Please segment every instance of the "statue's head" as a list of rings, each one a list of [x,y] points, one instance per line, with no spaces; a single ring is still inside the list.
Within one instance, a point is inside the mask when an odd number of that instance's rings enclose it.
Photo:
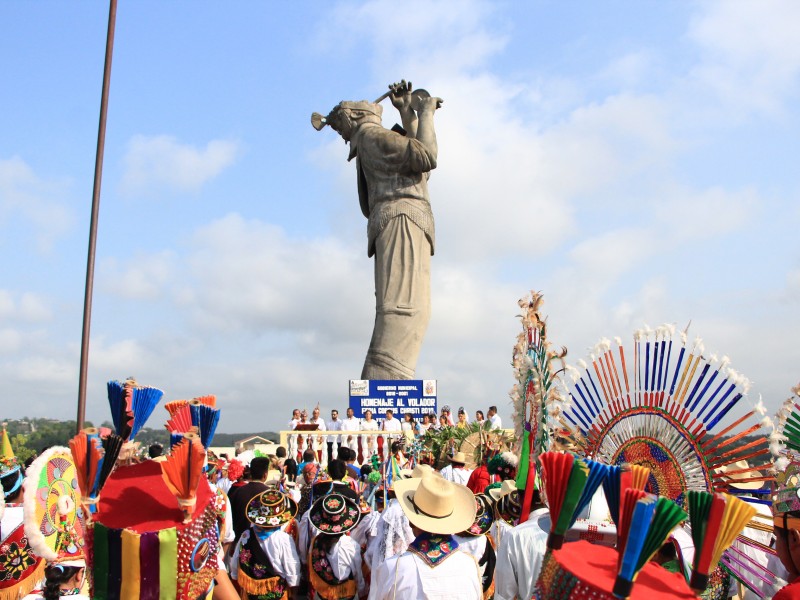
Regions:
[[[335,107],[332,110],[325,119],[325,123],[329,125],[347,141],[349,141],[352,135],[360,125],[369,122],[381,124],[382,105],[364,101],[342,101]]]

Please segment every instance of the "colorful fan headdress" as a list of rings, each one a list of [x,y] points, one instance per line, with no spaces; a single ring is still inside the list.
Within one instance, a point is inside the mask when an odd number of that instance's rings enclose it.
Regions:
[[[81,502],[83,494],[78,484],[77,470],[70,450],[65,447],[53,447],[43,453],[29,467],[24,484],[24,511],[25,531],[33,551],[50,563],[85,566],[85,525]]]
[[[533,290],[530,295],[520,299],[518,303],[523,312],[521,316],[522,330],[518,336],[513,352],[512,361],[516,382],[510,393],[513,406],[512,415],[517,443],[515,450],[520,457],[516,476],[517,488],[524,491],[520,521],[526,520],[529,514],[536,477],[535,468],[538,456],[549,448],[550,420],[558,417],[562,398],[559,382],[559,374],[562,369],[559,363],[566,354],[566,349],[555,351],[548,340],[545,320],[538,312],[543,303],[543,296]]]
[[[730,369],[728,357],[705,356],[702,342],[698,339],[688,345],[686,331],[676,337],[674,326],[661,326],[654,331],[646,328],[634,333],[632,350],[626,351],[618,337],[613,345],[609,340],[603,340],[594,348],[589,365],[580,360],[580,370],[568,367],[573,377],[568,402],[558,420],[581,454],[611,465],[632,464],[649,468],[645,491],[668,497],[683,508],[688,507],[687,491],[710,492],[725,490],[739,481],[758,481],[767,487],[773,477],[762,474],[756,478],[757,463],[770,453],[765,434],[772,424],[760,402],[755,406],[748,406],[745,397],[749,387],[747,379]],[[756,587],[752,579],[767,575],[760,563],[743,555],[734,557],[726,553],[721,560],[732,575],[749,587]],[[614,492],[605,489],[614,517]],[[733,409],[743,407],[744,414],[732,418]],[[739,461],[748,461],[756,466],[738,467]],[[751,545],[750,539],[740,538],[742,542]]]
[[[211,444],[220,418],[220,410],[216,408],[216,395],[207,395],[188,400],[177,400],[166,403],[165,408],[170,414],[170,418],[166,424],[166,428],[170,432],[171,446],[175,446],[183,437],[184,433],[195,432],[199,434],[204,447],[208,448]]]
[[[108,398],[116,434],[120,436],[124,442],[132,441],[150,416],[163,395],[163,391],[152,387],[141,386],[132,378],[128,378],[125,382],[111,381],[107,382]]]

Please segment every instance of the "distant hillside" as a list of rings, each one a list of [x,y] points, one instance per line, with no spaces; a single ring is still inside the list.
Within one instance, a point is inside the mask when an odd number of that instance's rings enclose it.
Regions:
[[[54,445],[66,445],[68,441],[75,433],[75,421],[61,421],[54,419],[38,418],[32,419],[25,418],[5,421],[13,446],[23,460],[35,452],[41,452],[44,448]],[[279,433],[266,431],[254,433],[216,433],[213,442],[213,446],[233,446],[234,442],[255,435],[278,442],[280,438]],[[165,446],[169,444],[169,433],[163,428],[153,428],[145,427],[137,434],[135,439],[142,447],[146,447],[153,443],[158,442]],[[105,421],[99,426],[113,428],[111,421]],[[87,422],[86,426],[93,426],[92,422]]]

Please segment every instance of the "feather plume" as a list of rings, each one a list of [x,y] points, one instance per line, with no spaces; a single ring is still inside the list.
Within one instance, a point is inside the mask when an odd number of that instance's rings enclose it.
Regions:
[[[119,436],[111,432],[110,434],[102,438],[102,443],[104,455],[97,484],[98,491],[102,488],[111,473],[114,469],[118,458],[125,441]]]
[[[109,402],[116,433],[126,441],[132,440],[138,432],[144,425],[163,395],[163,391],[153,387],[139,386],[134,378],[129,378],[125,382],[109,381],[107,385]]]
[[[715,569],[723,552],[729,547],[757,512],[756,508],[746,502],[728,494],[712,494],[707,492],[689,491],[689,513],[692,529],[692,535],[696,550],[690,586],[697,592],[705,591],[710,573]]]
[[[188,406],[189,401],[184,399],[176,400],[165,403],[165,409],[169,412],[170,416],[174,416],[176,412],[180,411],[183,407]]]
[[[551,519],[551,528],[547,543],[549,548],[556,549],[560,548],[563,543],[564,535],[574,519],[575,512],[588,478],[589,468],[586,463],[571,454],[550,451],[539,455]]]
[[[574,510],[574,514],[570,523],[570,528],[574,524],[579,515],[592,499],[597,490],[604,481],[609,471],[609,466],[589,459],[582,459],[587,466],[588,470],[586,483],[580,497]]]
[[[206,452],[197,434],[187,433],[182,441],[174,447],[165,461],[161,462],[162,475],[167,486],[176,497],[179,505],[184,513],[185,521],[189,520],[195,509],[197,491],[200,480],[203,474],[203,468]]]
[[[95,428],[86,428],[68,442],[75,465],[78,484],[84,504],[94,504],[97,493],[97,487],[103,456],[102,444]]]
[[[189,403],[192,425],[198,428],[202,444],[207,448],[211,445],[220,417],[220,410],[213,408],[208,404],[204,404],[198,399],[194,399]]]
[[[173,415],[166,421],[166,428],[169,432],[174,434],[188,432],[192,426],[192,417],[190,408],[188,404],[186,403],[170,414]]]

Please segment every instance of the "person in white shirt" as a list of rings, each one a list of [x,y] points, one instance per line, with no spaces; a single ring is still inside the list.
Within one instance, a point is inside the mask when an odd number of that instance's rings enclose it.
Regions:
[[[476,507],[473,495],[468,489],[433,475],[396,481],[394,487],[398,502],[409,521],[416,537],[403,554],[389,558],[373,574],[374,599],[379,600],[401,599],[406,600],[442,600],[446,599],[477,600],[482,599],[482,590],[476,561],[467,553],[460,551],[453,535],[470,527],[476,517]]]
[[[380,428],[378,422],[372,418],[372,411],[368,409],[364,411],[364,418],[361,422],[360,427],[361,431],[368,432],[377,432]],[[366,449],[362,448],[363,458],[363,462],[368,462],[370,457],[377,452],[377,447],[376,436],[372,435],[368,435],[366,441]]]
[[[294,430],[296,426],[300,421],[301,413],[300,409],[293,409],[292,418],[289,422],[287,429],[290,430]]]
[[[325,421],[321,418],[320,414],[320,410],[318,406],[313,409],[312,418],[308,421],[312,424],[318,425],[318,430],[322,431],[326,430],[326,425]]]
[[[328,458],[328,462],[334,459],[333,452],[333,444],[337,443],[337,457],[338,455],[338,451],[341,447],[341,436],[335,435],[331,436],[327,436]],[[338,417],[338,410],[334,409],[331,412],[331,419],[327,425],[327,431],[341,431],[343,422]]]
[[[353,408],[347,408],[347,418],[342,421],[342,426],[341,430],[344,432],[358,432],[360,429],[360,420],[354,417],[354,412]],[[342,444],[355,452],[357,457],[358,451],[358,436],[353,433],[348,434],[343,434],[341,441]]]
[[[466,468],[465,464],[467,460],[465,453],[461,452],[458,452],[450,459],[451,463],[442,469],[441,472],[442,477],[455,483],[466,486],[466,485],[473,470]]]
[[[308,512],[310,522],[316,533],[309,546],[308,567],[309,581],[315,592],[314,599],[332,598],[347,599],[362,597],[366,594],[366,586],[363,576],[360,546],[347,534],[357,526],[361,516],[357,502],[335,492],[317,499]]]
[[[502,421],[500,417],[497,412],[497,407],[493,405],[489,407],[487,414],[492,429],[502,429]]]
[[[393,417],[393,412],[391,409],[387,409],[385,415],[385,420],[383,421],[382,430],[385,432],[400,433],[402,430],[401,422]]]
[[[527,520],[512,528],[504,534],[497,550],[497,559],[495,575],[495,597],[499,600],[513,600],[517,598],[529,598],[533,596],[534,588],[539,575],[546,550],[546,544],[550,527],[549,509],[542,504],[539,490],[535,490],[532,503],[532,510]]]

